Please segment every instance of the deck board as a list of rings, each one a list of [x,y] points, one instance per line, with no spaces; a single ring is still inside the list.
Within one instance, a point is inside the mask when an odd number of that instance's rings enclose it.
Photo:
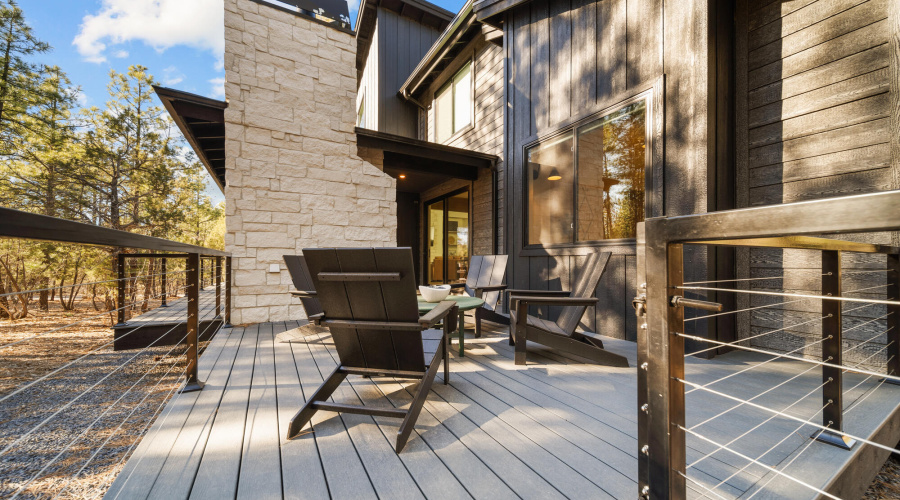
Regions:
[[[299,341],[279,342],[274,336],[300,325],[291,321],[222,330],[201,358],[201,377],[208,381],[204,391],[176,396],[133,455],[107,495],[111,498],[483,498],[498,499],[589,498],[633,498],[637,488],[636,368],[599,367],[539,346],[529,346],[528,366],[514,365],[514,351],[501,331],[488,332],[482,339],[468,339],[465,359],[452,354],[450,384],[445,386],[439,373],[405,450],[398,456],[393,450],[399,419],[319,412],[299,437],[285,441],[288,422],[338,362],[329,334],[316,334]],[[808,444],[809,425],[798,432],[799,423],[744,406],[700,426],[697,431],[722,444],[746,434],[729,446],[754,458],[764,452],[764,463],[783,466],[802,450],[803,454],[789,469],[814,484],[826,485],[855,455],[821,443]],[[760,393],[802,372],[808,365],[779,360],[753,369],[753,378],[739,376],[717,381],[715,389],[808,419],[820,404],[821,371],[812,369],[775,391]],[[746,498],[773,477],[765,470],[697,438],[688,437],[688,464],[716,451],[689,471],[689,497],[699,497],[704,488],[718,487],[713,498]],[[860,404],[846,415],[846,430],[870,436],[896,408],[900,387],[879,385],[879,381],[847,373],[845,405]],[[385,377],[350,377],[332,396],[334,402],[396,408],[409,407],[417,382]],[[760,363],[767,357],[736,351],[710,361],[687,358],[686,377],[695,383],[708,383]],[[736,404],[718,396],[698,390],[687,395],[687,426],[696,425]],[[814,498],[816,493],[776,477],[757,498]],[[631,342],[603,338],[609,350],[626,355],[635,365],[635,346]]]

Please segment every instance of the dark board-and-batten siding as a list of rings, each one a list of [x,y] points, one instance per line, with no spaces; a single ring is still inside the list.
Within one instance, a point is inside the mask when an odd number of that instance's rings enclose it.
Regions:
[[[378,73],[377,92],[378,106],[377,130],[412,138],[418,137],[418,109],[412,104],[401,99],[397,92],[440,34],[437,30],[420,24],[387,9],[379,8],[377,24],[378,62]]]
[[[737,8],[739,94],[738,163],[742,206],[758,206],[898,189],[897,163],[900,152],[890,153],[898,138],[890,130],[900,115],[895,108],[898,101],[896,84],[891,88],[891,70],[896,71],[898,63],[891,61],[891,38],[900,34],[890,10],[893,0],[817,0],[791,3],[745,0]],[[753,288],[818,293],[821,288],[821,258],[818,251],[752,249],[746,252],[740,276],[770,278],[752,283]],[[782,331],[752,341],[767,348],[789,351],[809,344],[821,336],[821,309],[818,301],[802,301],[750,312],[741,336],[756,335],[777,329]],[[883,310],[879,307],[844,307],[844,329],[851,330],[845,338],[846,362],[884,363],[884,356],[876,354],[887,340],[875,336],[886,329]],[[872,298],[884,298],[882,293],[886,275],[877,273],[857,273],[844,276],[844,290],[869,289]],[[846,270],[884,268],[883,257],[846,254],[841,263]],[[883,233],[847,237],[862,241],[896,244],[897,234]],[[745,298],[738,307],[766,305],[781,301]],[[802,353],[818,356],[814,347]],[[858,341],[874,338],[863,347]]]
[[[506,130],[507,152],[507,243],[512,287],[536,289],[564,289],[578,276],[585,251],[610,251],[613,255],[596,292],[600,304],[585,314],[582,326],[612,337],[634,339],[636,334],[631,303],[636,287],[635,246],[633,241],[608,242],[601,245],[547,249],[525,248],[525,191],[523,153],[525,145],[574,121],[601,110],[657,84],[668,103],[664,124],[660,121],[659,149],[665,140],[666,168],[655,173],[650,205],[652,215],[674,215],[701,212],[706,210],[706,132],[705,121],[706,105],[706,32],[698,27],[706,14],[705,2],[674,2],[664,6],[662,0],[536,0],[507,11],[504,24],[506,57],[509,64],[507,80],[508,117]],[[705,275],[705,256],[690,256],[691,277]],[[662,136],[663,127],[679,133]],[[668,191],[679,196],[663,196]],[[552,309],[543,313],[554,316]],[[665,85],[660,84],[665,73]]]

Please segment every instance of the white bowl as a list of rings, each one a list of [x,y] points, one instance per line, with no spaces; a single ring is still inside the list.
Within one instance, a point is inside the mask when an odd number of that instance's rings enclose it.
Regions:
[[[451,290],[450,285],[432,285],[430,286],[419,286],[419,290],[423,298],[428,302],[440,302],[448,296]]]

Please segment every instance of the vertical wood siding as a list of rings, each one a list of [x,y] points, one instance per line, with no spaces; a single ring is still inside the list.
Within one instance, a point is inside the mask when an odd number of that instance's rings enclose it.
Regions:
[[[768,205],[880,191],[899,188],[891,167],[891,139],[891,103],[898,100],[891,90],[889,3],[897,0],[822,0],[785,3],[747,0],[739,9],[739,74],[744,123],[739,123],[738,162],[744,206]],[[750,249],[745,265],[745,277],[782,277],[753,283],[754,288],[819,293],[821,286],[821,259],[818,251]],[[754,335],[789,326],[784,331],[752,341],[760,345],[789,352],[820,336],[821,322],[811,321],[821,314],[818,301],[804,301],[752,312],[743,335]],[[879,273],[846,275],[844,290],[872,287],[884,284],[886,277]],[[844,329],[886,314],[881,306],[856,309],[844,315]],[[845,345],[854,346],[856,340],[868,339],[887,328],[885,322],[879,319],[854,330],[845,337]],[[847,268],[884,268],[883,258],[845,255],[842,264]],[[883,347],[878,340],[862,348],[847,351],[847,363],[859,362]],[[896,235],[887,233],[854,236],[850,239],[891,244]],[[744,299],[744,305],[754,306],[782,302],[775,300]],[[853,296],[879,297],[881,289]],[[884,363],[884,357],[875,356],[870,363]],[[803,354],[819,355],[816,346]]]
[[[373,42],[370,46],[365,65],[358,89],[355,111],[358,113],[360,104],[365,100],[365,111],[364,122],[361,127],[373,130],[378,130],[379,102],[378,96],[379,94],[378,78],[379,68],[379,44],[374,42],[378,40],[378,26],[377,22],[373,32]]]
[[[582,118],[611,105],[631,91],[638,92],[666,73],[666,167],[658,195],[654,213],[673,215],[706,211],[706,128],[694,123],[705,120],[706,2],[668,2],[665,6],[661,0],[536,0],[508,12],[504,28],[509,69],[507,95],[509,109],[506,129],[507,153],[506,186],[508,194],[506,247],[508,252],[510,284],[517,288],[561,290],[574,283],[581,272],[585,251],[606,251],[614,253],[596,291],[600,305],[587,311],[582,321],[582,327],[611,337],[636,339],[636,329],[631,302],[636,288],[635,246],[630,242],[587,248],[554,249],[541,256],[529,250],[522,256],[525,241],[523,147],[536,136],[554,132],[563,123]],[[697,255],[694,273],[705,274],[705,256]],[[558,311],[548,310],[540,313],[554,319]],[[678,193],[663,201],[663,191]]]
[[[378,8],[377,30],[371,51],[377,47],[379,65],[373,67],[377,68],[377,94],[366,99],[378,100],[377,107],[378,111],[375,129],[385,132],[412,138],[418,138],[418,110],[414,105],[403,100],[396,93],[409,76],[439,35],[438,31],[383,8]]]

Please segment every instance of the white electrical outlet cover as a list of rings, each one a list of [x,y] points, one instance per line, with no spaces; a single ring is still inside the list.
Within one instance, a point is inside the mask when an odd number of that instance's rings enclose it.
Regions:
[[[279,264],[270,264],[269,267],[269,272],[272,273],[278,273],[280,272],[280,268]]]

